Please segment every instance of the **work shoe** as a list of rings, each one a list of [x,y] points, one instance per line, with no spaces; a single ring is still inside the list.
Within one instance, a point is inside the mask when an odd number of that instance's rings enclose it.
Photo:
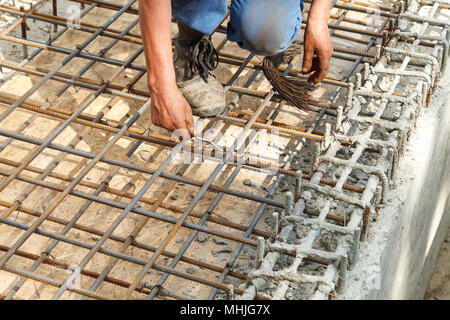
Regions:
[[[224,111],[226,107],[225,92],[223,85],[213,76],[212,71],[217,67],[218,61],[218,55],[209,37],[192,29],[181,23],[178,23],[179,33],[175,42],[174,64],[176,76],[177,84],[181,92],[191,106],[194,115],[202,117],[214,116]]]

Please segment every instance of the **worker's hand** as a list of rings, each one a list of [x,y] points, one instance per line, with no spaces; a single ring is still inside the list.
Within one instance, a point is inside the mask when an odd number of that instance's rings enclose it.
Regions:
[[[139,0],[139,19],[147,69],[147,84],[152,97],[151,106],[151,114],[153,124],[167,129],[171,131],[177,130],[176,134],[182,133],[183,138],[190,138],[189,135],[194,135],[194,123],[191,108],[177,87],[176,82],[175,71],[173,65],[172,45],[171,36],[171,1],[167,0],[163,1],[159,0]]]
[[[304,39],[304,55],[302,69],[302,73],[306,74],[307,73],[314,72],[307,80],[317,83],[323,80],[326,76],[329,70],[330,61],[333,51],[333,47],[327,23],[327,19],[321,18],[316,19],[310,16],[306,28]]]
[[[177,132],[183,132],[182,128],[186,130],[186,135],[182,138],[188,138],[187,133],[189,133],[192,137],[194,134],[194,122],[192,112],[190,106],[177,87],[175,83],[174,85],[162,86],[151,91],[151,96],[152,100],[151,105],[151,115],[153,124],[167,129],[171,131],[177,130]]]

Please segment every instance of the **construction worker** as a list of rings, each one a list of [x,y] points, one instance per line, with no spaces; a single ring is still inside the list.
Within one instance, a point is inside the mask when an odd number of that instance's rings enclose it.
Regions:
[[[194,127],[193,114],[199,116],[215,116],[226,108],[224,88],[212,74],[216,64],[215,55],[217,54],[208,36],[212,33],[225,17],[228,9],[227,0],[139,0],[140,25],[148,73],[148,86],[152,97],[151,112],[153,124],[170,130],[187,129],[194,136]],[[262,56],[276,56],[283,52],[293,41],[297,35],[301,26],[303,4],[302,0],[231,0],[230,19],[227,30],[228,40],[236,42],[240,47]],[[317,83],[324,79],[328,71],[332,50],[332,45],[327,23],[330,15],[331,0],[313,0],[308,17],[304,40],[304,55],[302,73],[312,73],[308,80]],[[179,32],[175,42],[175,52],[172,56],[171,27],[171,16],[177,20]]]

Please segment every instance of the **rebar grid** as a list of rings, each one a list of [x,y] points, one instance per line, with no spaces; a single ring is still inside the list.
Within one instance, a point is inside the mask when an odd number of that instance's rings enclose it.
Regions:
[[[11,70],[1,80],[0,176],[2,228],[0,270],[9,277],[1,298],[129,298],[188,299],[193,298],[230,299],[237,295],[248,298],[330,298],[345,280],[345,265],[352,266],[356,261],[359,237],[367,232],[370,217],[388,188],[409,131],[437,81],[440,66],[444,65],[447,57],[446,23],[432,19],[443,3],[432,3],[434,12],[423,19],[417,10],[431,4],[411,1],[373,10],[368,2],[336,0],[329,25],[335,46],[330,75],[324,82],[319,102],[309,114],[291,108],[261,80],[261,59],[234,47],[224,37],[226,18],[213,35],[222,69],[231,75],[220,77],[228,89],[229,112],[199,123],[214,144],[224,144],[218,132],[236,132],[235,139],[223,150],[195,141],[174,143],[164,130],[148,126],[149,95],[147,91],[135,2],[117,4],[106,1],[79,0],[71,1],[82,8],[78,29],[67,29],[68,16],[58,10],[65,1],[41,0],[27,10],[1,5],[0,12],[17,17],[0,35],[2,42],[22,44],[25,60],[18,62],[1,60],[0,67]],[[281,163],[255,157],[250,147],[259,141],[262,130],[277,130],[287,145]],[[26,22],[29,18],[50,25],[53,30],[48,42],[27,38]],[[201,164],[180,164],[172,161],[182,150],[195,155],[200,149],[207,155]],[[322,232],[328,232],[337,244],[332,251],[313,244]],[[296,67],[301,58],[297,55],[289,65],[280,67],[280,72],[304,78]],[[18,78],[36,81],[25,93],[17,94],[12,88]],[[241,185],[248,175],[258,177],[265,185],[263,191]],[[295,194],[287,193],[285,202],[279,193],[285,189],[288,177],[296,182]],[[355,169],[368,174],[364,182],[346,181]],[[402,45],[432,50],[431,54],[411,54]],[[353,17],[352,11],[379,17],[375,22]],[[272,226],[263,223],[274,210],[282,213]],[[391,87],[377,77],[384,72],[395,77]],[[33,130],[39,121],[46,121],[50,128],[36,134]],[[342,75],[332,69],[338,60],[346,66]],[[405,90],[411,77],[419,80],[413,91]],[[362,154],[368,154],[375,164],[359,163]],[[277,260],[286,260],[290,266],[285,269],[275,266]],[[289,286],[297,288],[300,283],[306,287],[286,296]],[[77,100],[66,98],[72,91],[83,96]],[[409,26],[423,24],[419,32],[408,31]],[[98,24],[94,18],[99,13],[108,19]],[[311,273],[307,264],[326,270]],[[11,34],[20,25],[22,38]],[[428,27],[439,34],[423,36]],[[51,5],[52,14],[42,13],[41,9]],[[360,69],[364,75],[357,74],[355,84],[349,79]],[[55,63],[45,62],[46,55],[55,58]],[[182,194],[183,205],[177,204],[177,194]],[[291,112],[297,121],[285,122]],[[294,229],[300,239],[291,239]],[[254,254],[255,262],[244,259]],[[342,169],[338,179],[332,173]],[[241,113],[250,106],[251,114]],[[238,152],[245,141],[245,152]],[[343,88],[348,92],[344,103]],[[37,291],[36,283],[44,284]],[[80,38],[74,43],[66,40]]]
[[[373,67],[365,63],[362,74],[357,74],[355,83],[349,85],[346,103],[331,132],[331,125],[327,123],[326,138],[317,146],[313,172],[309,182],[300,181],[296,190],[296,204],[289,195],[283,217],[274,216],[272,240],[266,243],[262,237],[259,245],[260,255],[259,267],[248,275],[246,292],[241,298],[251,298],[262,289],[270,292],[273,299],[284,299],[289,289],[308,284],[313,294],[312,299],[325,299],[342,291],[345,287],[346,272],[357,262],[359,241],[366,237],[369,221],[385,198],[386,193],[390,187],[389,181],[395,180],[398,161],[410,133],[420,112],[428,103],[441,69],[445,67],[448,54],[447,22],[434,19],[438,15],[441,2],[421,3],[411,0],[406,3],[398,2],[395,12],[395,20],[391,20],[382,43],[377,45],[377,51]],[[359,195],[344,191],[341,187],[356,170],[366,175],[365,191]],[[339,202],[345,202],[349,209],[350,221],[343,226],[338,226],[330,221],[325,221],[325,216],[336,208]],[[322,272],[310,273],[299,272],[298,268],[304,263],[304,259],[311,256],[327,261],[328,265]],[[322,233],[331,234],[334,247],[329,250],[318,250],[314,248],[314,243]],[[332,171],[339,170],[338,180],[335,187],[320,186],[317,182]],[[304,210],[312,199],[320,209],[320,215],[316,219],[305,217]],[[380,149],[379,158],[371,163],[362,157],[367,146]],[[287,253],[294,254],[289,266],[275,270],[276,263]],[[436,45],[424,53],[420,45],[421,39],[437,39]],[[426,61],[423,67],[408,65],[412,58]],[[381,120],[381,115],[397,116],[395,121]],[[405,93],[404,97],[393,96],[393,92],[399,88]],[[361,111],[374,111],[374,116],[361,116]],[[400,58],[400,67],[391,62],[394,57]],[[343,140],[352,142],[348,149],[341,144]],[[372,90],[377,87],[387,91],[383,93],[377,93]],[[301,237],[300,241],[295,241],[295,237]],[[269,252],[263,257],[265,251]]]

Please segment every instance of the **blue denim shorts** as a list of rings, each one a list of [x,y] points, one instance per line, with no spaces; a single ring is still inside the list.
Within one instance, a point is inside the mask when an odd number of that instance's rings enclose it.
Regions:
[[[228,40],[238,43],[240,47],[259,55],[269,56],[274,55],[286,49],[296,37],[301,26],[303,4],[303,0],[232,0],[230,10],[230,20],[227,33]],[[172,0],[172,11],[173,17],[191,28],[208,35],[212,33],[225,17],[227,10],[227,0]]]

